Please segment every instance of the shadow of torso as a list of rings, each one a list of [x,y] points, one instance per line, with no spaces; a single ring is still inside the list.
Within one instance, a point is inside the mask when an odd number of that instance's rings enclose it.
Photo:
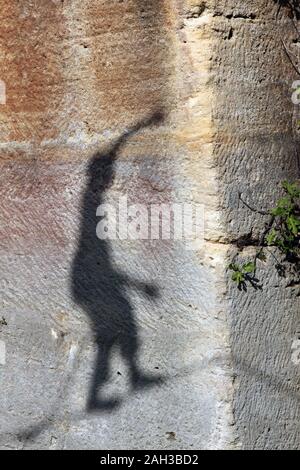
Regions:
[[[85,309],[89,316],[93,332],[99,341],[116,341],[120,331],[131,336],[136,336],[136,329],[131,307],[127,295],[122,274],[115,269],[112,262],[112,252],[111,241],[97,238],[96,229],[99,219],[96,215],[97,208],[105,203],[104,196],[109,187],[112,183],[114,175],[114,155],[108,153],[103,155],[98,154],[93,157],[89,165],[88,172],[89,177],[88,184],[83,197],[80,237],[76,255],[74,259],[72,273],[72,288],[74,300]]]

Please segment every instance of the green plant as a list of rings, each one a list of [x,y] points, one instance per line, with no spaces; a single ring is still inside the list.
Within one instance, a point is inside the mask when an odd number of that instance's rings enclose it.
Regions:
[[[254,274],[256,269],[256,266],[254,262],[249,262],[242,265],[236,264],[237,263],[232,263],[229,265],[229,269],[233,271],[232,278],[232,279],[238,286],[240,288],[244,286],[246,282],[249,278],[250,274]]]
[[[267,245],[272,246],[272,245],[277,247],[288,257],[294,257],[299,255],[300,214],[300,205],[299,207],[300,189],[296,183],[290,183],[287,181],[283,181],[282,186],[285,192],[285,196],[278,200],[276,207],[272,209],[271,214],[274,218],[274,222],[273,226],[265,237]]]
[[[284,192],[284,196],[278,200],[275,207],[266,214],[270,214],[270,220],[257,246],[257,252],[254,257],[253,261],[240,265],[233,261],[227,268],[233,272],[232,279],[240,289],[245,287],[247,280],[255,287],[258,288],[258,281],[255,276],[257,267],[257,260],[266,261],[266,256],[263,250],[267,247],[273,246],[280,250],[285,256],[286,260],[298,264],[300,257],[300,189],[299,184],[283,181],[282,186]],[[278,262],[276,266],[278,272],[284,272],[284,268]]]

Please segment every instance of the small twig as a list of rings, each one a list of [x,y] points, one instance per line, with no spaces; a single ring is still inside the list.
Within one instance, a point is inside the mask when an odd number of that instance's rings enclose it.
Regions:
[[[266,236],[269,232],[274,224],[275,218],[274,216],[271,216],[269,221],[259,240],[258,245],[257,245],[259,250],[258,251],[255,256],[254,261],[255,266],[254,277],[256,274],[257,260],[259,259],[262,253],[265,246],[265,240]],[[252,207],[245,201],[241,198],[241,193],[239,193],[239,198],[246,207],[248,208],[253,212],[258,213],[265,216],[270,215],[270,213],[265,211],[259,210]]]
[[[275,260],[278,265],[280,264],[280,262],[276,257],[274,253],[268,248],[266,248],[269,254],[271,254],[271,255]]]
[[[269,232],[271,229],[273,225],[275,220],[275,216],[271,216],[268,224],[267,224],[265,229],[260,238],[258,246],[259,249],[255,256],[254,260],[255,268],[254,275],[256,275],[257,264],[257,260],[260,259],[262,253],[265,246],[265,240],[266,236]]]
[[[242,193],[237,193],[239,194],[239,198],[244,205],[253,212],[260,213],[258,214],[265,215],[269,215],[269,212],[264,211],[256,209],[250,206],[247,202],[242,199],[241,194]]]
[[[292,59],[288,50],[282,38],[281,40],[282,44],[285,52],[291,64],[298,75],[300,76],[300,72],[299,70]]]
[[[270,218],[269,222],[266,227],[264,232],[263,233],[261,237],[260,242],[262,244],[266,236],[271,229],[273,225],[275,220],[275,216],[273,214]]]
[[[282,4],[279,4],[276,15],[276,20],[277,20],[282,7]]]
[[[292,18],[292,22],[295,30],[298,35],[299,37],[300,35],[300,33],[295,22],[295,20],[296,19]]]

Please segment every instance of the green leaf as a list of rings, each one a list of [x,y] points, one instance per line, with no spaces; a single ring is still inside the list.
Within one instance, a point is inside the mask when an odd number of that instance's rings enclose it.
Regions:
[[[242,284],[245,280],[245,278],[242,272],[238,271],[237,271],[235,272],[234,272],[232,276],[232,280],[238,284],[238,285]]]
[[[239,271],[240,269],[238,265],[234,263],[231,263],[228,267],[229,269],[235,271]]]
[[[285,207],[281,207],[279,206],[271,210],[271,214],[276,217],[285,217],[289,215],[289,209],[288,211]]]
[[[290,215],[287,219],[287,226],[288,228],[296,238],[297,234],[298,236],[300,225],[300,220],[296,217],[294,215]]]
[[[268,245],[273,245],[275,242],[277,238],[277,233],[275,229],[272,229],[266,237],[266,241]]]
[[[243,265],[243,272],[248,274],[249,273],[254,273],[256,268],[256,266],[254,262],[249,262]]]
[[[294,206],[292,201],[290,195],[287,196],[282,198],[278,201],[278,207],[286,211],[290,211],[294,209]]]
[[[282,184],[283,189],[294,199],[295,198],[299,198],[300,196],[300,189],[297,183],[291,183],[285,180]]]

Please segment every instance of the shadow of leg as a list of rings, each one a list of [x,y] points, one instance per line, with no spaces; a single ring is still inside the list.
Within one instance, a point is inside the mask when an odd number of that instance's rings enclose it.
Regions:
[[[128,364],[130,373],[131,385],[134,390],[149,388],[157,385],[161,385],[164,381],[163,376],[157,375],[145,374],[140,368],[137,362],[137,355],[139,347],[137,337],[136,335],[124,336],[120,340],[119,338],[121,354]]]
[[[93,376],[91,382],[89,395],[87,405],[87,411],[90,412],[99,410],[100,411],[108,411],[113,409],[119,406],[121,401],[118,397],[113,398],[109,399],[105,399],[101,398],[101,387],[105,384],[108,379],[109,373],[109,369],[110,355],[113,343],[111,342],[104,344],[97,341],[97,355],[95,363]]]

